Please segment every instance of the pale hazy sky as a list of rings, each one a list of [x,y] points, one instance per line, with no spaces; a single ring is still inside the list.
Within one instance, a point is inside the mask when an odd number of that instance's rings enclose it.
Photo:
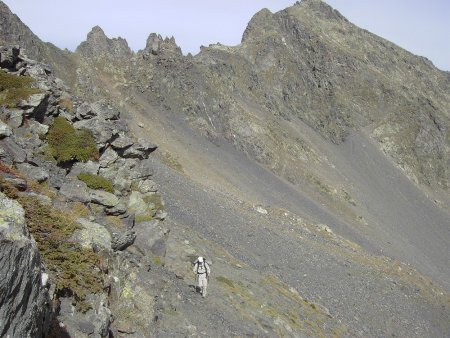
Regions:
[[[75,49],[84,39],[93,26],[99,25],[110,38],[119,36],[125,38],[132,49],[136,51],[143,48],[149,33],[155,32],[164,36],[174,36],[183,53],[197,54],[200,46],[219,42],[226,45],[235,45],[239,43],[243,32],[250,18],[259,10],[265,7],[275,12],[294,4],[294,0],[163,0],[80,0],[66,1],[44,0],[3,0],[35,34],[45,41],[51,42],[61,48]],[[328,3],[355,24],[391,41],[415,54],[427,57],[440,69],[450,71],[450,0],[327,0]]]

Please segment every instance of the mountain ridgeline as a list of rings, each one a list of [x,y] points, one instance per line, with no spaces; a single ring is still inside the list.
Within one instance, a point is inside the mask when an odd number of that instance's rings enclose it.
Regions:
[[[46,289],[44,283],[33,288],[41,302],[54,301],[35,321],[45,321],[45,327],[30,323],[34,332],[81,337],[290,336],[382,337],[386,336],[443,337],[450,335],[450,231],[450,73],[437,69],[430,61],[358,27],[321,0],[303,0],[275,14],[264,8],[252,17],[238,46],[215,44],[203,47],[197,55],[184,55],[174,39],[151,33],[143,50],[132,51],[124,38],[109,38],[96,25],[73,53],[41,40],[0,1],[0,46],[12,46],[0,49],[0,64],[8,75],[36,77],[39,99],[1,106],[1,176],[24,193],[35,194],[33,179],[46,187],[46,203],[63,213],[73,209],[80,225],[94,234],[73,236],[73,240],[100,257],[95,269],[103,281],[103,291],[89,289],[84,296],[73,284],[61,289],[58,270],[46,269],[55,288]],[[52,130],[57,122],[73,136],[88,131],[97,147],[86,164],[81,157],[60,162],[58,150],[49,151]],[[191,261],[200,255],[212,261],[209,297],[203,300],[192,291]],[[20,217],[22,205],[26,215],[8,224],[29,223],[27,198],[12,193],[2,178],[2,206],[13,203]],[[5,320],[0,306],[0,322],[21,330],[20,319]],[[106,192],[98,193],[87,181],[100,178]],[[20,230],[24,243],[33,242],[27,231]],[[29,188],[21,189],[19,179],[24,179]],[[48,263],[38,240],[44,266]],[[1,99],[7,94],[2,86]],[[44,170],[49,177],[38,176]]]

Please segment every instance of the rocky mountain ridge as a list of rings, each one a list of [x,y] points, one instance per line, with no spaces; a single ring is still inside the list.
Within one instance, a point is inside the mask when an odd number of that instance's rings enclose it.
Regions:
[[[98,279],[103,280],[99,288],[113,289],[120,295],[123,287],[114,285],[125,280],[112,275],[114,258],[124,264],[129,260],[138,262],[144,256],[165,257],[165,234],[169,231],[160,223],[166,216],[156,183],[151,180],[152,172],[146,159],[157,147],[147,141],[133,139],[120,115],[119,111],[103,101],[93,103],[79,102],[67,92],[67,88],[44,66],[29,59],[14,48],[2,48],[0,56],[4,77],[23,79],[32,76],[39,91],[14,106],[2,106],[1,115],[6,124],[2,122],[2,187],[3,219],[11,221],[2,228],[2,266],[22,262],[19,269],[33,277],[18,278],[12,267],[4,272],[7,277],[2,286],[2,291],[22,290],[6,294],[5,304],[14,303],[31,296],[30,301],[20,310],[3,306],[2,335],[27,336],[40,336],[47,332],[51,320],[50,336],[59,336],[65,332],[70,335],[85,334],[106,337],[115,330],[110,328],[112,318],[107,299],[108,293],[89,294]],[[88,255],[93,250],[98,257],[85,269],[66,252],[65,244]],[[29,260],[25,260],[22,237],[29,237],[24,215],[28,226],[40,249],[46,271],[41,273],[39,254],[33,240],[27,239],[32,243]],[[69,286],[72,265],[79,270],[81,286]],[[65,236],[56,233],[64,221],[75,225]],[[74,146],[94,150],[84,159],[80,149],[70,148],[73,141],[80,142]],[[15,313],[27,313],[33,317],[27,323],[21,316],[16,321],[9,316]],[[127,258],[120,253],[133,244],[136,252]],[[53,209],[72,214],[65,220],[57,217]],[[94,277],[83,286],[82,278],[89,278],[89,269],[94,269]],[[19,226],[23,227],[21,236],[13,234]],[[34,214],[37,229],[29,224]],[[19,204],[8,213],[7,205]],[[68,138],[72,132],[76,139]]]
[[[145,49],[134,54],[123,39],[110,39],[96,26],[74,54],[57,50],[40,41],[1,3],[1,41],[23,46],[50,65],[35,63],[12,49],[2,50],[0,60],[10,73],[34,76],[41,92],[13,108],[3,107],[2,173],[8,184],[54,207],[82,214],[72,240],[100,255],[99,276],[103,276],[103,292],[88,292],[86,313],[73,306],[74,299],[50,286],[50,297],[58,301],[51,328],[64,335],[85,337],[212,336],[444,336],[448,334],[448,240],[448,165],[449,75],[436,69],[428,62],[356,27],[322,1],[305,0],[275,14],[263,9],[252,18],[239,46],[210,45],[195,56],[184,56],[174,39],[150,33]],[[94,136],[98,160],[54,163],[57,151],[46,152],[53,160],[43,157],[53,123],[61,117],[78,130]],[[193,292],[189,261],[199,253],[212,260],[211,297],[202,303]],[[79,174],[99,175],[113,184],[113,193],[86,187]],[[31,179],[51,188],[42,193]],[[53,77],[51,67],[68,85]],[[28,210],[27,198],[19,202]],[[9,204],[13,193],[3,200]],[[163,194],[165,205],[157,196]]]

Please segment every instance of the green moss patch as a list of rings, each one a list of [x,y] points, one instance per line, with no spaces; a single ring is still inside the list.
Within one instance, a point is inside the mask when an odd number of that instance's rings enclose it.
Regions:
[[[86,173],[81,173],[77,175],[77,178],[85,183],[89,188],[97,190],[103,190],[114,194],[114,190],[113,183],[109,180],[99,175],[92,174]]]
[[[57,117],[52,125],[49,129],[47,137],[48,143],[48,153],[59,163],[78,161],[85,162],[91,159],[98,159],[99,155],[92,133],[87,130],[75,130],[71,124],[62,117]]]
[[[16,107],[18,103],[22,100],[28,99],[31,95],[42,92],[38,89],[32,87],[34,80],[33,78],[26,76],[18,76],[9,74],[2,70],[0,70],[0,104],[11,108]]]

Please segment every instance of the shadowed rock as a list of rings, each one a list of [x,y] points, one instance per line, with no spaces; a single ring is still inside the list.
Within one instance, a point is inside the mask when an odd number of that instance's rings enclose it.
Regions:
[[[0,337],[40,337],[47,334],[50,315],[50,301],[46,287],[41,281],[41,259],[35,242],[30,236],[26,227],[23,208],[15,201],[8,198],[0,192],[0,271],[2,276],[0,283],[0,292],[1,296],[0,307]]]

